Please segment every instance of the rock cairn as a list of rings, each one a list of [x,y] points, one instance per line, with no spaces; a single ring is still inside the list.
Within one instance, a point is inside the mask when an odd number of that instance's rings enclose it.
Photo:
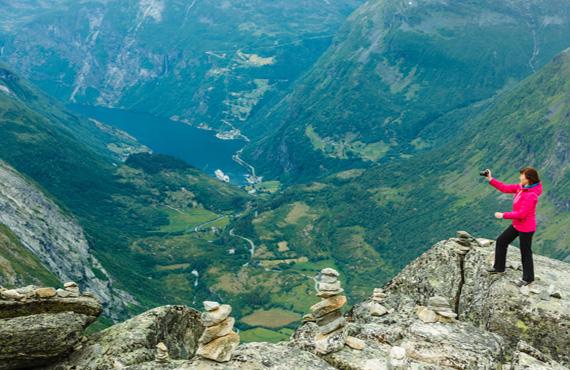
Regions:
[[[324,268],[319,275],[317,289],[317,295],[322,300],[311,307],[311,316],[315,321],[318,326],[318,332],[315,338],[315,349],[318,354],[328,354],[342,349],[345,344],[347,335],[345,329],[346,321],[342,314],[341,309],[347,302],[346,296],[342,295],[344,290],[341,285],[338,279],[339,273],[335,270],[331,268]]]
[[[233,352],[239,344],[240,340],[239,336],[233,329],[235,323],[235,319],[229,316],[232,310],[231,306],[226,304],[221,305],[217,302],[209,301],[203,303],[205,311],[201,316],[201,320],[205,327],[204,331],[199,339],[199,346],[196,354],[202,357],[219,362],[226,362],[230,360]]]
[[[452,239],[457,245],[455,248],[455,252],[460,255],[464,255],[468,253],[472,249],[474,245],[481,246],[478,240],[465,231],[457,231],[457,237]]]
[[[157,344],[156,348],[155,361],[158,363],[168,363],[170,360],[168,349],[164,343],[162,342],[161,342]]]
[[[80,291],[78,285],[74,282],[68,282],[64,284],[64,288],[56,289],[52,287],[36,287],[34,284],[19,288],[11,289],[0,288],[0,298],[10,301],[24,301],[32,299],[49,299],[57,297],[62,298],[76,298],[80,296]]]
[[[369,304],[370,314],[377,317],[385,315],[389,312],[387,308],[382,304],[385,300],[387,296],[382,288],[375,288],[373,292],[372,298],[372,302]]]
[[[417,316],[425,323],[434,323],[440,321],[449,321],[449,319],[454,319],[458,316],[452,309],[447,299],[443,297],[439,296],[432,296],[428,301],[428,306],[418,306],[416,309]]]

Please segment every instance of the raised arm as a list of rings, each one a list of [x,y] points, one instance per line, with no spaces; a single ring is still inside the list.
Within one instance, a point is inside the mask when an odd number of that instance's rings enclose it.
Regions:
[[[493,178],[489,181],[489,184],[501,192],[506,193],[515,193],[522,188],[520,184],[507,184],[503,183]]]

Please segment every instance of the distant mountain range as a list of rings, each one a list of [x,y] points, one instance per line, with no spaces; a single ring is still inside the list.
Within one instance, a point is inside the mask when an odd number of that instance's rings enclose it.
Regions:
[[[297,4],[287,1],[216,0],[212,1],[192,0],[88,1],[62,0],[48,4],[38,0],[9,1],[0,12],[0,57],[47,92],[64,102],[117,107],[169,117],[195,125],[225,131],[246,126],[252,113],[282,95],[295,80],[308,69],[327,48],[337,28],[361,0],[344,0],[329,2],[310,0]]]
[[[259,119],[273,123],[275,130],[249,146],[244,155],[257,163],[260,172],[294,182],[301,182],[332,173],[338,169],[369,165],[375,162],[388,162],[401,157],[419,154],[444,143],[462,130],[469,114],[479,109],[482,103],[502,91],[512,88],[514,84],[537,70],[570,45],[570,1],[517,0],[503,1],[397,1],[371,0],[353,13],[335,37],[333,44],[289,94],[278,104]]]

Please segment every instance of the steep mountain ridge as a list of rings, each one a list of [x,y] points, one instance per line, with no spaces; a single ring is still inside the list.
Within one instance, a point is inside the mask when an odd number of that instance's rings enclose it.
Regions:
[[[331,46],[302,80],[297,82],[293,91],[262,118],[274,122],[279,129],[249,146],[244,153],[257,164],[259,173],[296,182],[314,179],[340,169],[368,165],[372,162],[385,162],[414,154],[440,145],[452,135],[462,130],[471,110],[479,110],[475,103],[485,101],[501,91],[509,88],[544,65],[554,56],[569,46],[567,35],[570,31],[570,3],[566,1],[510,1],[506,2],[484,1],[369,1],[355,11],[340,30]]]
[[[59,279],[44,266],[37,256],[30,252],[5,225],[0,225],[0,285],[9,288],[31,284],[42,285],[58,285]]]
[[[246,0],[186,1],[141,0],[123,1],[60,1],[47,9],[37,5],[33,12],[21,14],[18,4],[26,5],[27,1],[18,0],[14,9],[8,8],[4,19],[0,16],[0,57],[47,92],[63,101],[110,106],[151,113],[180,120],[193,125],[224,131],[241,128],[257,108],[280,96],[298,76],[302,74],[327,47],[337,27],[362,0],[346,0],[331,2],[308,0],[299,5],[283,0],[267,2]]]
[[[76,221],[64,213],[50,200],[35,187],[20,176],[16,171],[0,161],[0,223],[8,227],[21,243],[41,261],[46,268],[58,277],[59,281],[75,281],[93,292],[106,305],[108,314],[116,318],[125,311],[124,304],[134,299],[125,292],[114,291],[111,277],[97,259],[93,256],[83,231]]]

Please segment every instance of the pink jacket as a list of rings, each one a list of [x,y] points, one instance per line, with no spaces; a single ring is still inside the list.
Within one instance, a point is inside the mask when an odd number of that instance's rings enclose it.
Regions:
[[[542,185],[540,182],[532,185],[523,187],[519,184],[505,184],[493,178],[489,183],[498,190],[504,193],[514,193],[512,212],[505,212],[503,216],[504,219],[512,219],[512,224],[514,228],[520,232],[532,232],[536,230],[536,207],[538,202],[538,198],[542,193]]]

